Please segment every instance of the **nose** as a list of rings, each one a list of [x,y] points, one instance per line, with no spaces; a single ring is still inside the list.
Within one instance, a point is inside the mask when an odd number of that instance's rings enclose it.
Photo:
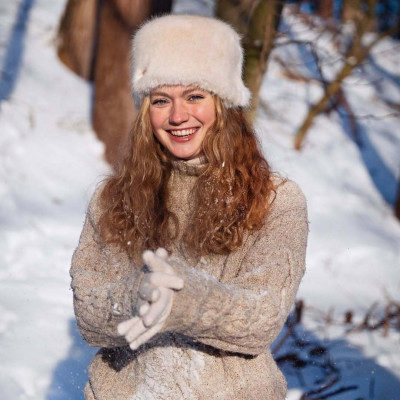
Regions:
[[[187,121],[189,117],[188,114],[185,104],[179,101],[175,101],[171,110],[169,118],[169,121],[171,125],[177,125],[182,124],[182,123]]]

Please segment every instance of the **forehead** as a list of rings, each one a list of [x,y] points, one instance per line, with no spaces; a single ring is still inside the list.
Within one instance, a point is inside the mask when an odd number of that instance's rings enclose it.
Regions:
[[[160,95],[177,96],[182,96],[188,94],[192,92],[197,91],[205,93],[210,93],[196,86],[169,85],[165,85],[156,88],[151,91],[150,94],[152,96]]]

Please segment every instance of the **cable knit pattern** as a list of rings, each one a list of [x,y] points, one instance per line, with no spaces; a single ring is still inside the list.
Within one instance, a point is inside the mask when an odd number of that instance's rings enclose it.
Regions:
[[[174,163],[174,170],[170,180],[171,185],[169,207],[178,216],[181,229],[171,256],[174,269],[185,281],[184,289],[175,293],[172,311],[161,333],[135,351],[131,351],[116,329],[118,323],[131,317],[143,273],[140,265],[133,265],[125,252],[101,241],[97,227],[97,222],[101,211],[98,207],[98,192],[93,196],[79,244],[73,258],[71,270],[75,312],[79,329],[89,344],[102,347],[90,366],[90,380],[85,389],[85,398],[101,400],[150,399],[253,399],[284,400],[286,392],[286,384],[271,355],[269,347],[281,329],[292,305],[305,268],[305,254],[308,229],[305,198],[295,183],[274,177],[278,187],[276,199],[262,229],[246,233],[241,247],[227,256],[211,255],[203,257],[198,261],[192,260],[184,251],[181,241],[190,211],[189,194],[203,166],[180,161]]]

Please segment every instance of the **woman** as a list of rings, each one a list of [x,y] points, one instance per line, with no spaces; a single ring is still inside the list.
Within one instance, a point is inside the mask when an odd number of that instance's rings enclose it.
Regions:
[[[109,178],[92,199],[78,247],[73,258],[71,270],[75,312],[79,329],[88,343],[101,348],[90,366],[90,379],[85,389],[86,399],[285,399],[286,382],[270,354],[269,346],[280,331],[291,307],[305,267],[305,251],[308,230],[305,199],[296,184],[271,173],[269,166],[261,154],[253,131],[244,118],[243,108],[248,105],[250,96],[241,79],[242,53],[238,35],[224,22],[204,17],[174,15],[151,20],[138,31],[133,42],[133,93],[140,110],[132,131],[131,145],[120,173]]]

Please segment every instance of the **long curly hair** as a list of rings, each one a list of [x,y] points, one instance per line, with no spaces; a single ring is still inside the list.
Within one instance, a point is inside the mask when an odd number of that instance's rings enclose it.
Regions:
[[[241,108],[226,108],[218,97],[214,96],[216,119],[204,138],[202,149],[206,162],[191,193],[191,199],[194,209],[183,237],[185,249],[190,254],[197,256],[213,253],[226,254],[236,249],[242,244],[244,231],[260,229],[275,196],[275,188],[271,178],[270,166],[262,155],[255,133],[247,121]],[[100,199],[103,213],[100,219],[100,232],[106,242],[119,244],[136,260],[145,249],[155,249],[161,246],[169,250],[180,229],[178,218],[167,208],[168,184],[172,169],[172,158],[154,136],[150,121],[149,111],[150,101],[148,97],[143,101],[131,133],[131,142],[119,172],[108,178],[102,191]]]

